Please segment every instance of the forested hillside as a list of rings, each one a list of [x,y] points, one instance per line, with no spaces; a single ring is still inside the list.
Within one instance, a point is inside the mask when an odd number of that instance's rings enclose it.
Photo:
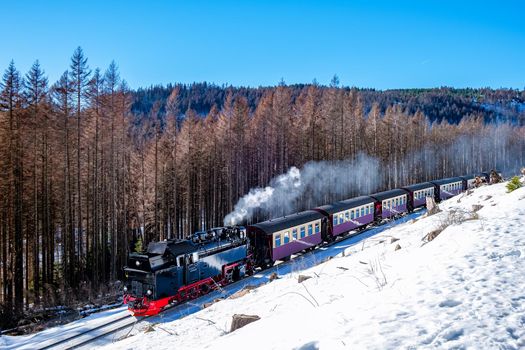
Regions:
[[[360,93],[364,110],[367,114],[375,103],[383,114],[389,106],[399,105],[407,112],[412,114],[421,110],[431,122],[445,120],[451,123],[459,123],[465,115],[474,114],[482,116],[486,122],[505,121],[521,125],[525,125],[525,91],[506,89],[456,89],[447,87],[428,89],[411,89],[378,91],[371,89],[363,89],[340,87],[346,91],[354,90]],[[246,98],[250,110],[254,110],[263,94],[272,89],[271,87],[249,88],[240,88],[228,86],[219,86],[203,82],[188,85],[182,84],[141,88],[133,92],[132,112],[136,115],[147,115],[155,102],[160,101],[161,105],[160,113],[165,113],[165,104],[173,89],[178,89],[178,102],[182,112],[190,108],[202,115],[207,115],[214,105],[221,109],[229,93],[235,97],[242,96]],[[290,90],[292,103],[308,85],[301,84],[286,86]],[[331,87],[338,87],[338,79],[335,75],[331,83]],[[313,85],[322,90],[330,88],[326,86],[321,86],[314,83]]]
[[[13,63],[6,69],[0,87],[0,297],[4,317],[31,307],[62,304],[77,299],[88,299],[110,283],[120,278],[127,253],[154,240],[183,237],[197,230],[220,225],[239,199],[253,187],[266,186],[274,176],[285,173],[292,165],[300,168],[309,162],[371,159],[377,162],[379,173],[347,173],[351,177],[374,177],[377,191],[419,181],[495,168],[510,172],[525,164],[524,92],[512,90],[461,90],[447,89],[384,91],[363,90],[339,87],[336,77],[328,87],[317,84],[252,88],[221,87],[205,84],[183,85],[129,90],[113,61],[106,70],[92,69],[80,47],[73,54],[70,65],[58,81],[51,84],[37,61],[25,75],[19,72]],[[324,199],[328,202],[359,194],[359,188],[347,188],[344,193],[328,194]],[[323,205],[301,198],[305,206]]]

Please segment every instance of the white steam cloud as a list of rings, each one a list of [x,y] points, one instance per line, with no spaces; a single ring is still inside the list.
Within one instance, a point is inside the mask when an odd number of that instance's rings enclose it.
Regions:
[[[255,212],[272,217],[286,215],[296,211],[321,205],[363,194],[372,193],[380,184],[379,171],[379,161],[374,158],[361,154],[354,160],[309,162],[300,170],[295,167],[290,168],[288,172],[272,179],[267,187],[261,188],[253,188],[237,202],[233,211],[224,218],[224,225],[236,225],[252,219]]]

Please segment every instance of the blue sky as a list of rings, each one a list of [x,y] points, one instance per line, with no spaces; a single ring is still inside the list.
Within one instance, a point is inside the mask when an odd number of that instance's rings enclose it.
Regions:
[[[119,66],[121,73],[132,88],[162,83],[204,81],[250,86],[275,85],[283,78],[286,83],[310,83],[314,78],[326,85],[336,73],[343,85],[382,89],[395,88],[448,86],[461,87],[508,87],[524,89],[525,82],[525,1],[308,1],[167,1],[44,1],[0,0],[0,28],[2,35],[0,55],[0,69],[4,70],[12,58],[19,70],[25,73],[37,58],[53,83],[67,67],[74,49],[80,45],[88,56],[90,66],[105,69],[113,58]]]

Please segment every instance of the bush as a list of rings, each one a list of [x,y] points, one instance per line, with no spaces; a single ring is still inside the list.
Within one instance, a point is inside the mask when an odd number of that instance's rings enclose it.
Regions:
[[[518,176],[514,176],[508,183],[506,186],[509,193],[521,187],[522,187],[522,185]]]

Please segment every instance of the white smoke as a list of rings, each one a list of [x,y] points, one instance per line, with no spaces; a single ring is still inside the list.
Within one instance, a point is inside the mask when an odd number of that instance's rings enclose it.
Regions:
[[[374,158],[361,154],[354,160],[309,162],[300,170],[295,167],[290,168],[288,172],[272,179],[267,187],[252,189],[236,203],[233,211],[224,218],[224,225],[235,225],[251,219],[255,212],[266,214],[272,217],[286,215],[304,208],[309,208],[358,195],[370,193],[375,190],[380,182],[379,173],[379,161]]]

